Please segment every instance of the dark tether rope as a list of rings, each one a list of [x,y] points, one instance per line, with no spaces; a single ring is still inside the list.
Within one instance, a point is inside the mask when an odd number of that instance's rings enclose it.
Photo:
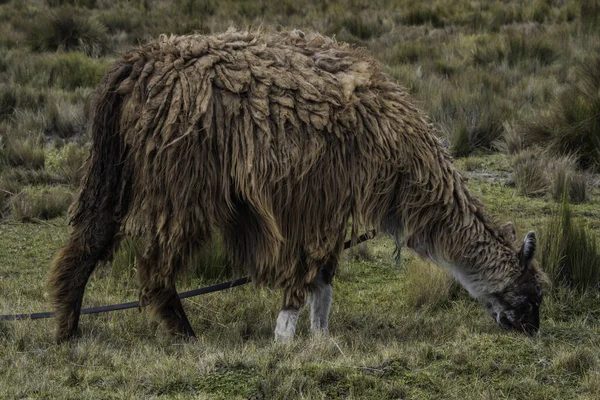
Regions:
[[[180,293],[177,296],[182,299],[224,290],[249,283],[251,280],[250,276],[239,279],[189,291]],[[139,308],[139,301],[135,301],[120,304],[94,307],[82,309],[80,314],[95,314],[105,312],[121,310],[133,308]],[[0,315],[0,320],[5,321],[30,319],[32,320],[49,318],[53,317],[54,312],[40,312],[42,313]],[[373,238],[377,233],[374,231],[370,231],[357,238],[356,242],[348,241],[344,242],[344,250]]]

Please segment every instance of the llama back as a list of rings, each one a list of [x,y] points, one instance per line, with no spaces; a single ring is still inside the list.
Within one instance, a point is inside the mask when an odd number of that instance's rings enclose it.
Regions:
[[[131,71],[118,87],[117,92],[124,97],[120,121],[121,133],[128,153],[127,164],[131,166],[132,196],[124,227],[125,233],[155,237],[163,250],[201,247],[193,238],[208,238],[215,227],[222,230],[234,264],[249,270],[257,282],[269,283],[274,286],[297,279],[312,280],[316,271],[298,269],[299,257],[319,260],[340,249],[340,241],[345,235],[348,220],[352,217],[354,232],[361,226],[378,226],[395,199],[401,180],[440,155],[439,146],[423,117],[408,100],[403,90],[387,78],[363,50],[351,48],[319,35],[290,32],[269,35],[252,32],[231,31],[218,37],[197,35],[162,37],[125,55],[123,62]],[[436,174],[438,159],[428,169],[424,174]]]

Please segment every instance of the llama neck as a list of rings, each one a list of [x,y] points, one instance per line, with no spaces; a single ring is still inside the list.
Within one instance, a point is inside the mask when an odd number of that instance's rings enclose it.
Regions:
[[[479,209],[471,216],[469,225],[464,226],[453,218],[440,224],[437,234],[430,236],[433,240],[431,248],[433,250],[429,255],[434,262],[449,269],[453,275],[469,292],[475,298],[479,298],[487,294],[502,291],[518,272],[518,262],[514,250],[497,228]]]
[[[436,192],[443,194],[433,201],[423,202],[421,206],[413,208],[409,213],[405,213],[403,220],[409,222],[404,226],[408,235],[407,245],[421,255],[450,270],[454,276],[469,292],[473,297],[478,298],[486,294],[502,290],[518,270],[518,261],[515,256],[516,252],[497,226],[486,214],[481,203],[467,189],[460,176],[452,167],[447,165],[443,179],[435,179],[435,183],[429,183],[430,188],[443,182]]]

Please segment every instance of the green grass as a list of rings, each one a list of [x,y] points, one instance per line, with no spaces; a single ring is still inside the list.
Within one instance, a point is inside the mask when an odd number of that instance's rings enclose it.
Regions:
[[[531,228],[539,234],[542,268],[550,269],[543,246],[554,237],[558,260],[565,249],[576,249],[577,262],[588,262],[581,248],[592,248],[591,232],[600,233],[600,192],[597,186],[598,152],[598,62],[593,55],[600,53],[600,4],[595,0],[549,2],[544,0],[494,2],[437,0],[428,3],[349,0],[321,1],[266,0],[259,2],[192,0],[113,1],[82,0],[0,1],[0,294],[0,313],[44,311],[49,308],[45,283],[49,263],[69,234],[64,215],[76,189],[89,148],[87,108],[93,89],[119,54],[139,42],[162,33],[221,32],[230,26],[313,29],[366,48],[410,94],[417,106],[427,112],[442,141],[457,158],[470,187],[498,220],[515,222],[520,238]],[[542,333],[535,339],[501,331],[484,311],[446,273],[403,250],[401,260],[395,260],[393,242],[380,238],[347,254],[336,280],[329,337],[310,337],[307,312],[300,317],[297,339],[287,347],[273,343],[273,329],[280,302],[280,293],[243,287],[184,301],[199,340],[188,344],[172,339],[143,312],[132,310],[81,318],[82,340],[58,346],[52,342],[53,321],[0,322],[0,398],[120,399],[125,398],[278,398],[541,399],[600,398],[600,340],[598,291],[591,287],[583,292],[558,279],[542,305]],[[132,301],[138,298],[135,255],[141,243],[126,238],[111,264],[99,266],[88,286],[84,306]],[[217,239],[205,253],[192,256],[189,271],[181,277],[179,288],[184,290],[226,279],[230,272]],[[556,200],[567,190],[572,220],[574,235],[548,235],[548,224],[558,220]],[[534,157],[538,164],[527,167],[533,178],[521,168]]]
[[[147,313],[131,310],[81,318],[83,336],[79,341],[59,346],[52,342],[52,320],[0,322],[0,358],[5,365],[16,365],[0,375],[4,395],[10,398],[19,396],[61,398],[132,398],[165,396],[169,398],[317,398],[462,398],[466,395],[479,398],[531,398],[535,399],[583,397],[593,398],[597,392],[599,328],[589,317],[600,311],[577,300],[561,298],[560,293],[547,298],[543,310],[542,334],[534,339],[501,331],[476,303],[461,290],[454,293],[433,293],[423,286],[437,303],[415,308],[413,286],[428,283],[410,278],[414,272],[396,266],[391,256],[394,245],[387,239],[377,239],[370,244],[374,259],[370,262],[346,260],[336,282],[330,337],[311,337],[308,333],[308,317],[305,312],[300,319],[297,339],[288,346],[272,343],[272,331],[279,304],[279,293],[242,287],[184,301],[190,319],[200,336],[197,342],[183,343],[168,337],[161,328],[148,320]],[[67,230],[62,218],[45,225],[13,224],[0,226],[0,263],[4,279],[0,283],[4,295],[0,303],[0,312],[41,311],[47,308],[43,281],[49,261],[66,237]],[[88,286],[84,307],[131,300],[137,297],[137,283],[125,270],[116,275],[109,264],[97,271]],[[402,265],[419,262],[405,252]]]
[[[541,261],[555,285],[565,285],[581,291],[597,291],[600,280],[600,237],[583,221],[574,219],[573,214],[567,200],[569,194],[565,192],[563,201],[555,216],[549,220],[544,229],[543,239],[541,245],[542,252]]]

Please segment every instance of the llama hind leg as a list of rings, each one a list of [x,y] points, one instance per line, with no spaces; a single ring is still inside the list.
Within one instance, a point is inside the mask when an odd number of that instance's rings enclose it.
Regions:
[[[55,310],[55,318],[57,322],[56,339],[59,343],[78,336],[78,326],[84,292],[86,285],[98,262],[109,258],[117,240],[115,236],[115,227],[108,223],[104,225],[98,223],[90,229],[76,226],[68,242],[59,252],[52,264],[48,283]]]
[[[311,331],[314,335],[320,332],[326,334],[328,333],[328,323],[333,294],[333,289],[332,284],[333,274],[331,270],[326,268],[322,268],[311,286],[309,294],[309,301],[311,308]]]
[[[165,277],[161,276],[159,272],[160,263],[156,246],[148,246],[144,254],[138,258],[138,271],[140,280],[142,287],[142,292],[140,298],[141,305],[145,306],[149,306],[152,315],[166,326],[167,330],[174,336],[181,336],[187,338],[195,338],[196,336],[184,310],[182,303],[177,294],[174,282],[175,280],[175,271],[169,271],[169,275]],[[171,265],[177,265],[172,262]]]

